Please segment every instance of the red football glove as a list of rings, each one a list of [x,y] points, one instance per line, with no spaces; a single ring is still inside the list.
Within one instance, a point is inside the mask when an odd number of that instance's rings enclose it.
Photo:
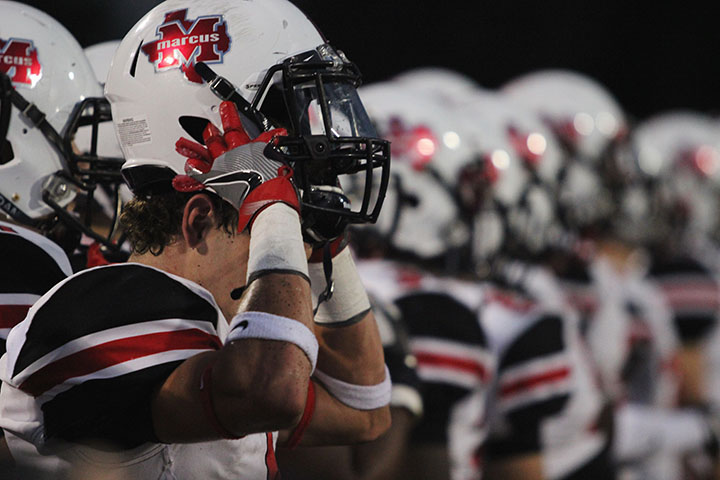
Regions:
[[[185,170],[188,175],[178,175],[172,182],[176,190],[185,192],[202,190],[206,186],[192,175],[209,173],[216,159],[224,154],[231,155],[235,154],[239,156],[252,154],[253,162],[257,159],[258,172],[267,171],[270,166],[281,162],[267,158],[261,151],[253,152],[241,151],[241,147],[254,143],[266,143],[274,142],[278,136],[287,135],[286,130],[281,128],[265,132],[251,140],[243,128],[235,103],[228,101],[224,101],[220,104],[219,111],[223,126],[224,134],[210,122],[203,131],[204,146],[185,138],[180,138],[176,143],[176,151],[187,158]],[[299,214],[300,208],[298,194],[291,180],[293,172],[291,168],[282,164],[277,170],[277,177],[269,179],[264,175],[265,180],[248,194],[240,205],[238,231],[241,231],[250,226],[258,213],[268,206],[278,202],[283,202],[293,207]],[[276,167],[272,166],[269,170],[274,172]]]
[[[219,107],[219,113],[221,118],[224,134],[216,126],[209,122],[202,133],[205,146],[183,137],[176,142],[176,151],[187,158],[185,169],[186,173],[208,173],[212,167],[214,160],[228,151],[246,144],[256,142],[270,143],[274,137],[287,135],[286,130],[281,128],[262,133],[254,139],[250,139],[245,131],[240,119],[236,105],[230,101],[223,101]]]
[[[250,192],[241,205],[239,212],[238,231],[243,231],[246,227],[251,228],[253,221],[262,210],[275,203],[281,202],[289,205],[295,209],[300,215],[300,204],[297,191],[291,181],[293,172],[290,167],[285,166],[278,168],[278,177],[264,182]]]

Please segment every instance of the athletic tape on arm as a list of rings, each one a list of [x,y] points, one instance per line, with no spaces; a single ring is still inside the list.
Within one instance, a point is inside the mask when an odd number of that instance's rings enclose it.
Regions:
[[[328,326],[342,326],[349,325],[363,318],[365,313],[370,310],[370,303],[365,289],[354,263],[350,249],[346,248],[333,258],[332,262],[334,289],[330,299],[321,303],[315,316],[315,322]],[[315,305],[319,296],[327,286],[322,263],[310,263],[309,272],[314,301]]]
[[[276,203],[266,208],[259,213],[252,226],[251,232],[247,274],[248,284],[262,274],[275,272],[296,273],[308,278],[308,268],[298,213],[291,207],[283,203]]]
[[[346,405],[359,410],[371,410],[383,407],[389,404],[391,397],[392,383],[391,385],[390,373],[386,365],[385,370],[385,379],[379,384],[369,386],[352,384],[343,381],[332,377],[318,370],[315,371],[314,375],[325,387],[331,394],[341,402]]]

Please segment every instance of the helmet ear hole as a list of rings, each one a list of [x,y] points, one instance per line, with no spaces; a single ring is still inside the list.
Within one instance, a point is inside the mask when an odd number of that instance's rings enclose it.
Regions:
[[[204,118],[193,116],[180,116],[178,121],[183,130],[187,133],[197,142],[204,145],[205,144],[202,133],[210,121]]]
[[[135,77],[137,66],[139,56],[142,45],[142,42],[140,42],[137,47],[135,54],[132,61],[129,73],[131,77]]]
[[[14,159],[14,154],[11,143],[7,140],[3,140],[0,146],[0,165],[4,165]]]

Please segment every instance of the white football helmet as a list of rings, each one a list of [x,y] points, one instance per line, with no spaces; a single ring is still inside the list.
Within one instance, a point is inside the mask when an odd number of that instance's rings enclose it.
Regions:
[[[533,110],[552,130],[565,149],[567,163],[560,173],[560,185],[557,193],[563,219],[569,228],[583,228],[607,221],[616,210],[615,199],[623,195],[619,192],[632,177],[631,165],[624,162],[622,156],[617,155],[617,150],[627,135],[628,129],[627,120],[620,105],[608,90],[594,79],[580,73],[563,70],[543,70],[524,75],[504,85],[501,90],[504,95]]]
[[[398,82],[409,88],[415,88],[429,92],[435,96],[446,105],[451,106],[463,105],[467,100],[480,86],[477,82],[470,77],[457,71],[441,67],[422,67],[404,72],[394,77],[393,80]]]
[[[109,106],[102,97],[102,91],[80,46],[71,34],[58,22],[43,12],[24,4],[8,1],[0,1],[0,98],[2,105],[0,114],[0,210],[17,221],[49,232],[61,223],[75,232],[82,232],[105,244],[111,245],[108,235],[97,233],[90,228],[91,216],[88,210],[95,187],[100,183],[115,184],[121,182],[120,167],[122,160],[100,158],[95,155],[75,153],[73,142],[75,133],[81,125],[88,125],[95,131],[100,122],[109,120]],[[53,238],[70,250],[76,240]],[[74,199],[73,212],[68,208]]]
[[[711,116],[695,111],[670,111],[652,116],[639,124],[632,132],[630,146],[633,156],[646,181],[650,200],[650,208],[640,212],[634,221],[642,226],[645,240],[652,242],[690,242],[695,244],[716,236],[720,226],[717,213],[720,208],[720,129]]]
[[[488,226],[488,216],[501,216],[505,232],[500,245],[494,249],[476,249],[479,259],[500,249],[510,255],[538,255],[550,246],[558,246],[558,242],[567,241],[568,237],[562,230],[557,217],[554,196],[558,188],[557,180],[564,163],[564,154],[554,134],[531,110],[497,92],[478,89],[456,111],[473,119],[482,127],[478,131],[478,137],[481,144],[491,131],[497,148],[509,153],[509,166],[522,171],[515,171],[511,168],[500,170],[496,180],[494,202],[486,209],[485,218],[477,217],[478,241],[482,241],[484,231],[498,229]],[[492,141],[487,137],[485,143]]]
[[[97,80],[101,85],[105,84],[111,64],[113,58],[121,42],[121,39],[105,41],[89,46],[84,49],[85,54],[92,68]]]
[[[374,221],[378,216],[384,190],[349,207],[342,194],[335,195],[338,175],[362,172],[370,177],[380,167],[384,187],[389,177],[389,148],[386,142],[378,139],[355,90],[359,83],[359,70],[339,51],[328,45],[316,28],[300,10],[287,0],[264,0],[260,2],[167,0],[151,10],[127,34],[118,48],[107,78],[106,94],[111,103],[118,138],[127,161],[123,169],[126,180],[135,193],[165,188],[176,175],[185,173],[185,158],[175,151],[175,143],[182,137],[190,137],[203,144],[202,131],[209,122],[221,127],[218,105],[225,99],[236,102],[246,130],[253,137],[273,127],[285,127],[290,135],[279,138],[279,150],[295,170],[294,178],[300,190],[304,222],[310,215],[340,217],[351,223]]]
[[[475,153],[463,127],[446,108],[434,101],[401,87],[395,82],[384,82],[365,86],[360,89],[360,95],[369,115],[382,137],[390,141],[393,158],[393,169],[384,207],[376,225],[365,229],[372,229],[396,250],[409,253],[420,259],[434,259],[445,256],[449,252],[467,244],[470,235],[467,226],[462,220],[454,186],[457,176],[464,166],[471,161]],[[350,192],[363,191],[364,184],[349,187]]]
[[[111,122],[103,122],[97,127],[97,132],[93,139],[93,128],[89,126],[78,128],[74,140],[77,149],[92,155],[97,155],[102,157],[122,159],[123,154],[115,134],[114,127]],[[109,40],[86,47],[84,52],[100,85],[104,86],[111,63],[117,49],[120,44],[120,40]],[[121,206],[132,198],[132,194],[124,183],[116,187],[120,191],[108,191],[107,187],[101,188],[94,196],[109,218],[114,218]],[[115,201],[118,194],[121,202]]]

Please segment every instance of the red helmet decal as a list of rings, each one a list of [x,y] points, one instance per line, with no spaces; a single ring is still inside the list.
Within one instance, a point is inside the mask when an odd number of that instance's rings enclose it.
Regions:
[[[38,61],[37,52],[32,40],[11,38],[6,41],[0,38],[0,71],[8,75],[13,83],[17,85],[27,85],[34,87],[40,79],[42,71],[40,62]]]
[[[389,121],[388,130],[385,137],[392,142],[392,153],[406,157],[414,169],[420,171],[430,162],[439,148],[438,141],[434,134],[430,128],[422,124],[411,127],[407,126],[400,117],[391,117]]]
[[[159,39],[143,44],[141,49],[148,57],[149,61],[154,64],[156,72],[162,72],[173,69],[180,68],[187,80],[196,83],[202,83],[202,78],[195,72],[194,65],[199,61],[207,63],[223,63],[223,54],[229,51],[231,40],[226,31],[226,25],[222,15],[201,16],[194,20],[186,20],[187,8],[165,14],[164,23],[157,27],[157,33]]]

